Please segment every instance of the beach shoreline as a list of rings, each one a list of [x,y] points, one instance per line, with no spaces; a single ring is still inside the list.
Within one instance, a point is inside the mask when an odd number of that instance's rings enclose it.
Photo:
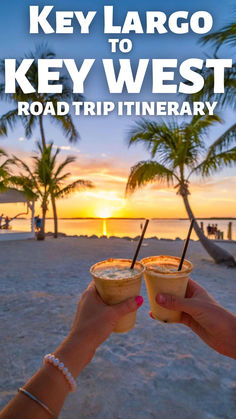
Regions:
[[[101,219],[58,219],[58,231],[69,236],[95,237],[96,236],[100,237],[104,236],[113,237],[129,237],[134,238],[140,235],[144,223],[144,219]],[[189,220],[185,219],[179,220],[155,220],[151,219],[147,230],[145,236],[147,238],[157,237],[159,239],[177,239],[175,238],[185,239],[189,228]],[[236,236],[235,223],[233,219],[229,220],[216,220],[207,221],[201,220],[199,222],[203,228],[204,233],[207,235],[207,228],[208,224],[216,226],[217,224],[217,234],[222,231],[224,240],[231,236],[232,240],[236,240]],[[30,231],[31,227],[29,220],[16,220],[12,222],[12,232],[17,231],[25,232]],[[50,232],[54,232],[54,221],[51,219],[46,219],[46,233]],[[199,240],[194,230],[191,236],[192,240]],[[211,239],[215,239],[215,233],[210,236]],[[229,223],[232,222],[231,228],[229,234]],[[0,230],[0,237],[2,232]]]
[[[104,236],[90,235],[92,236],[86,235],[69,235],[65,233],[60,233],[60,231],[58,234],[58,238],[75,238],[96,239],[102,239],[113,240],[118,239],[130,241],[137,241],[139,240],[141,236],[139,235],[135,237],[127,236],[121,236],[123,237],[115,236]],[[184,242],[185,239],[180,239],[182,238],[177,237],[174,239],[162,237],[153,236],[153,237],[144,238],[144,242],[151,240],[164,241],[168,241],[172,242],[176,241],[180,241]],[[236,240],[224,240],[212,239],[210,240],[214,243],[219,243],[217,244],[223,243],[236,244]],[[48,232],[44,235],[49,238],[54,236],[54,232]],[[199,239],[195,240],[194,239],[190,239],[190,241],[194,242],[198,242],[200,243]]]

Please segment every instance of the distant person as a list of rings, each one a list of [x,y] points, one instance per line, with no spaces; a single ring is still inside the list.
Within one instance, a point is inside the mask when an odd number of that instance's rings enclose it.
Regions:
[[[10,222],[11,220],[7,215],[5,218],[5,229],[7,229],[8,230],[10,226]]]
[[[76,388],[74,381],[94,356],[97,348],[108,338],[121,318],[129,313],[134,312],[142,305],[143,300],[141,296],[129,299],[121,303],[111,306],[105,304],[96,291],[95,283],[92,281],[84,293],[78,305],[77,311],[72,328],[69,334],[53,354],[47,355],[42,366],[38,371],[24,386],[19,388],[18,393],[0,413],[0,419],[7,419],[11,418],[26,419],[38,418],[42,419],[57,418],[70,391]],[[224,308],[202,287],[193,281],[189,279],[186,298],[180,298],[168,295],[157,295],[157,302],[163,307],[183,312],[181,322],[189,327],[209,346],[221,354],[236,359],[236,316]],[[116,388],[120,384],[116,382]],[[133,373],[135,375],[135,364]],[[155,332],[158,334],[158,327]],[[158,351],[158,347],[153,349]],[[96,376],[92,378],[96,381]]]
[[[215,232],[214,230],[215,235],[215,239],[218,239],[218,226],[219,225],[215,224]]]
[[[207,233],[208,239],[211,234],[211,228],[210,224],[208,224],[207,229]]]
[[[39,216],[38,214],[37,217],[36,215],[34,219],[35,221],[35,228],[36,232],[40,232],[38,231],[40,230],[42,221],[40,217]]]
[[[214,224],[212,224],[211,229],[211,235],[215,236],[216,232],[216,228]]]
[[[2,222],[4,215],[5,214],[1,214],[0,217],[0,230],[2,227]]]

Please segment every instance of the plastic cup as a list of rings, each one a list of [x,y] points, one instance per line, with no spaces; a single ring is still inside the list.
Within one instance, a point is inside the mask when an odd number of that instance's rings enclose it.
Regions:
[[[140,289],[141,287],[143,274],[145,270],[144,266],[138,262],[135,263],[134,270],[139,271],[130,277],[125,277],[113,279],[105,277],[101,277],[100,275],[105,269],[116,268],[126,269],[131,267],[132,260],[122,259],[108,259],[92,266],[90,270],[92,276],[95,282],[96,288],[103,301],[107,304],[114,305],[124,301],[131,297],[135,297],[140,295]],[[129,331],[135,326],[136,320],[136,311],[124,316],[117,324],[114,330],[115,333],[124,333]]]
[[[160,306],[156,301],[157,294],[167,294],[181,297],[185,297],[189,276],[193,268],[192,263],[186,260],[184,260],[181,271],[178,271],[178,267],[180,262],[180,258],[176,257],[160,255],[146,258],[141,261],[141,262],[146,268],[144,275],[151,310],[154,318],[162,322],[171,323],[179,322],[181,318],[181,312],[166,309]],[[165,269],[177,269],[174,271],[162,271],[163,267]]]

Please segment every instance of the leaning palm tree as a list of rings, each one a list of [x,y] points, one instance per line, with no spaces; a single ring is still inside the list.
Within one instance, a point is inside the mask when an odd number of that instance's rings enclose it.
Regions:
[[[70,184],[66,184],[65,182],[69,177],[71,173],[63,173],[67,166],[75,161],[75,157],[68,157],[60,163],[58,163],[57,159],[60,149],[56,149],[55,153],[53,153],[53,142],[45,147],[43,147],[38,141],[37,145],[38,153],[32,157],[33,161],[33,167],[31,168],[22,160],[14,156],[14,162],[24,169],[24,173],[14,177],[15,184],[22,187],[25,193],[29,194],[31,190],[40,201],[42,210],[42,221],[40,231],[37,237],[40,240],[44,240],[45,236],[45,226],[46,216],[49,206],[50,200],[51,198],[54,217],[54,224],[55,228],[54,237],[57,237],[57,221],[56,200],[62,198],[79,189],[84,188],[89,188],[94,187],[90,181],[78,179]]]
[[[42,44],[34,51],[25,56],[25,58],[34,59],[34,61],[26,75],[29,81],[35,89],[35,93],[28,94],[24,94],[18,85],[16,89],[16,93],[12,94],[5,94],[5,84],[0,82],[0,99],[6,100],[14,105],[13,109],[1,116],[0,121],[0,135],[6,136],[8,133],[8,128],[13,129],[15,125],[18,121],[22,122],[25,130],[25,134],[26,138],[31,138],[35,127],[38,126],[40,130],[41,140],[41,144],[46,148],[46,137],[44,125],[45,116],[41,115],[37,116],[32,115],[28,116],[18,116],[18,102],[22,101],[30,103],[35,102],[41,102],[44,108],[47,102],[52,102],[55,108],[59,101],[71,103],[72,100],[81,100],[82,96],[77,94],[74,94],[69,80],[66,76],[61,75],[58,81],[53,82],[53,84],[59,84],[63,86],[63,90],[61,94],[55,93],[41,94],[37,92],[38,88],[38,74],[37,59],[51,59],[55,58],[55,53],[49,49],[46,45]],[[80,136],[73,122],[71,115],[69,114],[62,116],[56,114],[47,116],[52,122],[57,124],[62,130],[64,135],[71,142],[76,142]],[[3,60],[0,64],[0,73],[4,78],[5,65]],[[21,59],[17,61],[17,67],[22,60]]]
[[[151,159],[147,161],[141,161],[132,167],[128,180],[126,190],[127,194],[133,193],[136,189],[145,185],[151,182],[162,182],[167,184],[168,186],[173,185],[177,192],[182,198],[188,215],[190,219],[195,218],[189,202],[190,188],[190,179],[192,175],[199,175],[203,177],[207,177],[225,167],[230,167],[236,163],[236,147],[230,148],[229,142],[226,144],[224,140],[219,139],[212,144],[207,150],[205,146],[204,138],[210,126],[215,122],[220,121],[219,117],[215,115],[212,116],[206,115],[204,116],[194,116],[190,123],[178,123],[174,120],[170,123],[142,120],[136,124],[130,135],[129,142],[129,146],[140,143],[150,152]],[[194,228],[196,233],[205,249],[217,263],[223,263],[229,265],[236,265],[233,257],[227,252],[208,239],[195,221]],[[231,141],[235,141],[235,136]]]

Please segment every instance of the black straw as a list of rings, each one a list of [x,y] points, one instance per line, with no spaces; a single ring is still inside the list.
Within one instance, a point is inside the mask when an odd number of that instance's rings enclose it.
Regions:
[[[147,219],[144,226],[139,242],[133,259],[132,261],[131,268],[129,269],[133,269],[139,253],[144,237],[147,227],[149,223],[149,220]]]
[[[195,220],[196,219],[192,219],[191,222],[188,233],[187,238],[186,238],[182,254],[180,262],[178,269],[178,271],[181,271],[184,260],[187,250],[191,234]]]

